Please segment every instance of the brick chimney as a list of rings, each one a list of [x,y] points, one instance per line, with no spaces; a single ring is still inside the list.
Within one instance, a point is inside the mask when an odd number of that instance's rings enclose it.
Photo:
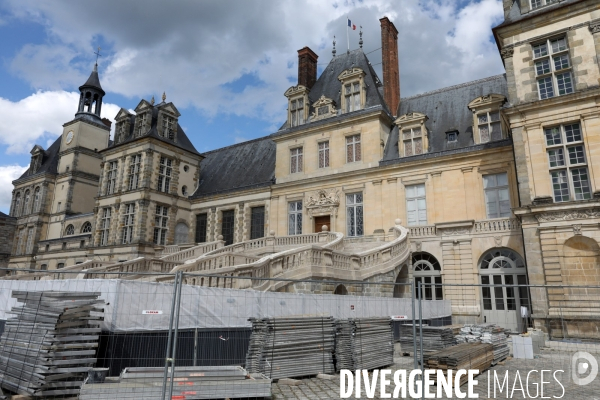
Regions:
[[[316,81],[317,77],[317,61],[318,57],[308,46],[298,50],[298,84],[306,87],[310,90]]]
[[[111,128],[112,124],[112,123],[109,119],[105,118],[102,118],[102,122],[108,127]]]
[[[382,52],[383,86],[384,92],[384,99],[393,115],[396,116],[400,100],[400,84],[399,75],[398,52],[398,43],[397,45],[398,32],[393,23],[386,17],[380,18],[381,28]]]

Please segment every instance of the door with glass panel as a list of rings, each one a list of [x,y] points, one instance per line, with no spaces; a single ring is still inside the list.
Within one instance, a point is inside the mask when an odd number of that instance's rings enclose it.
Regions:
[[[530,314],[529,292],[526,286],[527,282],[526,269],[522,258],[514,251],[502,248],[490,250],[484,255],[480,264],[480,271],[482,307],[483,323],[493,323],[515,332],[521,332],[526,320],[521,316],[521,307],[525,307],[529,316]]]

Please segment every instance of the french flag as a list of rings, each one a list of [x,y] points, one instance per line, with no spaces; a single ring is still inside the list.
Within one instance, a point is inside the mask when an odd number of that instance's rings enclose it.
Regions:
[[[356,25],[352,24],[351,20],[349,19],[347,19],[347,26],[351,28],[353,29],[351,30],[356,30]]]

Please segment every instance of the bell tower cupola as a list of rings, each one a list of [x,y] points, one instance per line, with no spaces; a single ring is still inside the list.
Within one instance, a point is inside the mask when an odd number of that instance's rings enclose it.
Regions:
[[[78,110],[75,116],[77,118],[81,118],[98,123],[102,123],[101,116],[102,99],[105,93],[100,84],[98,72],[98,65],[96,63],[92,72],[87,81],[83,85],[79,87],[80,95]]]

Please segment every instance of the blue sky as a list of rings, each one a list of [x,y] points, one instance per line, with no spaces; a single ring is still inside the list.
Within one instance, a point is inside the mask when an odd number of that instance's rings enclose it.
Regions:
[[[331,0],[309,0],[293,2],[219,0],[215,1],[182,0],[169,3],[161,0],[84,2],[77,0],[42,2],[34,0],[0,0],[0,119],[4,122],[0,134],[0,211],[8,212],[12,187],[10,183],[28,167],[31,147],[38,143],[45,148],[62,133],[62,124],[72,119],[77,107],[78,86],[84,83],[93,67],[96,47],[102,47],[99,63],[100,78],[105,92],[103,116],[113,120],[120,106],[132,110],[142,99],[159,98],[164,91],[181,112],[180,123],[200,152],[271,134],[284,122],[287,103],[283,94],[287,88],[297,83],[297,50],[308,45],[319,55],[319,73],[331,59],[332,41],[335,34],[338,52],[346,49],[346,16],[358,26],[362,26],[365,51],[381,77],[381,59],[379,17],[388,16],[399,30],[399,51],[402,97],[505,72],[489,29],[502,21],[502,0],[402,0],[345,1]],[[350,48],[358,48],[358,30],[349,32]]]

